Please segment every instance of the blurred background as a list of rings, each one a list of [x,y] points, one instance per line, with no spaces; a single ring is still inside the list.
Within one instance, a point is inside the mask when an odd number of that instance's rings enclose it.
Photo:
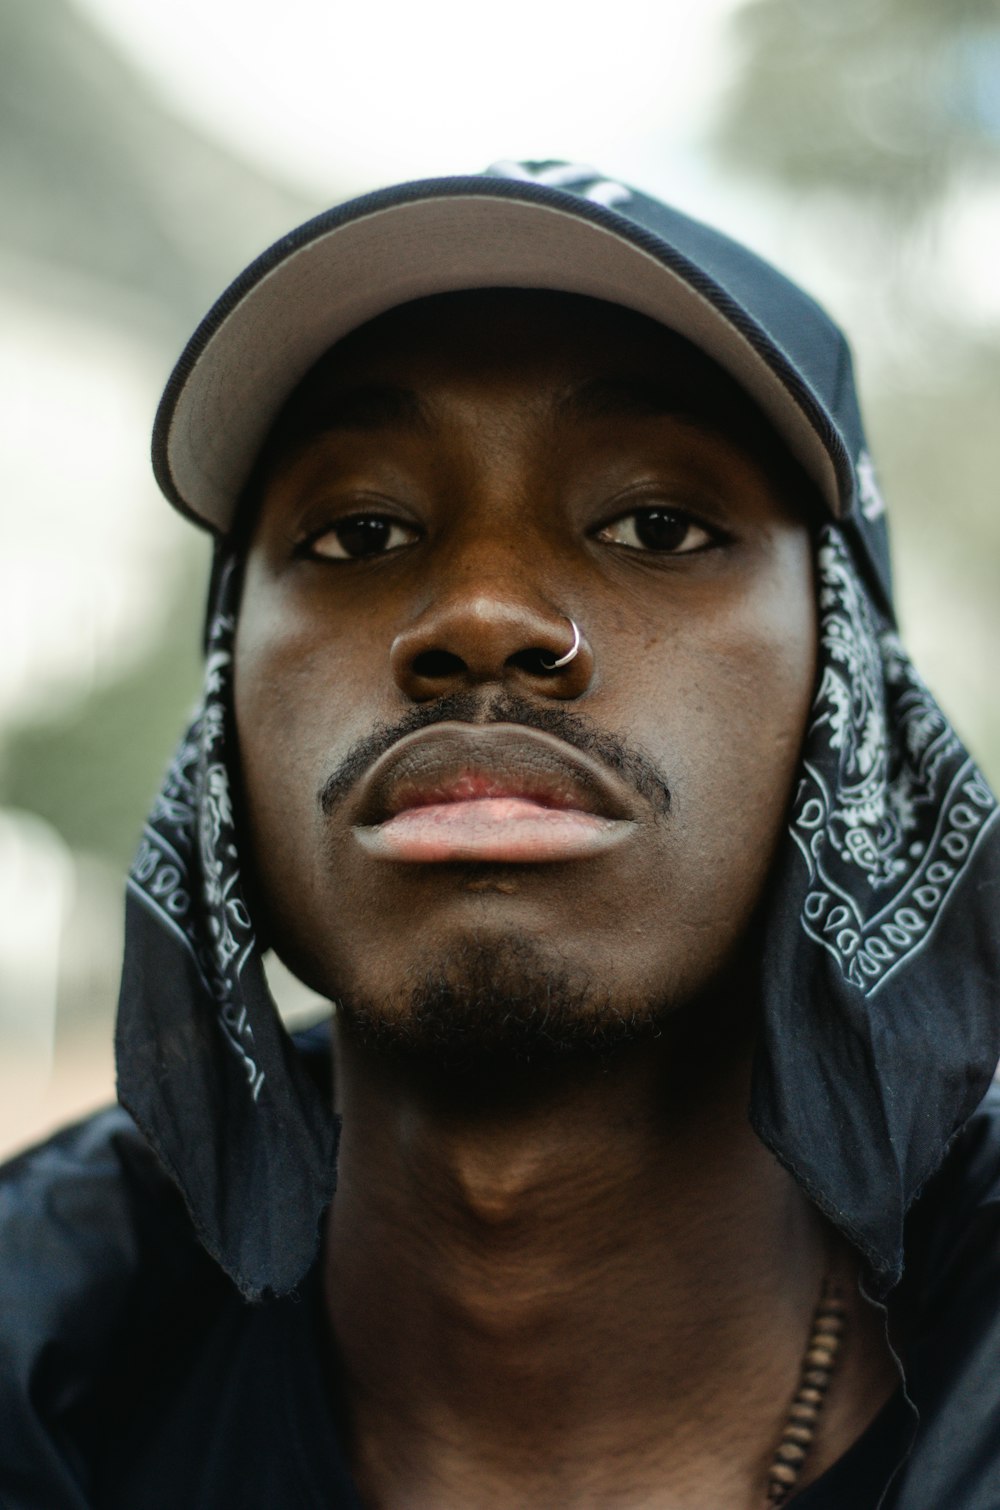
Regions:
[[[336,200],[386,181],[479,169],[499,157],[564,157],[636,183],[747,241],[818,294],[853,337],[875,455],[893,520],[903,629],[918,665],[996,786],[1000,780],[1000,498],[1000,13],[994,0],[623,0],[613,6],[515,0],[489,8],[452,0],[360,6],[333,0],[0,0],[0,698],[0,1153],[112,1097],[111,1039],[121,947],[122,879],[151,796],[197,690],[207,541],[175,516],[155,491],[147,463],[149,426],[162,383],[194,323],[242,265],[287,228]],[[276,983],[289,1014],[309,1010],[291,983]]]

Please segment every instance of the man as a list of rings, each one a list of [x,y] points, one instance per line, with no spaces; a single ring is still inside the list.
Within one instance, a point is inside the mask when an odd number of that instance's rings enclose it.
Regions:
[[[153,446],[158,477],[171,500],[217,533],[204,704],[165,782],[133,870],[117,1045],[123,1113],[107,1113],[16,1163],[5,1184],[11,1292],[3,1381],[3,1495],[10,1506],[514,1506],[982,1510],[1000,1505],[997,1120],[984,1096],[998,1055],[997,825],[994,798],[911,668],[893,631],[885,528],[842,337],[808,298],[741,247],[589,169],[507,164],[483,177],[404,186],[334,210],[284,239],[237,280],[196,333],[165,392]],[[324,1033],[291,1045],[268,998],[259,959],[268,946],[335,1006],[333,1119]]]

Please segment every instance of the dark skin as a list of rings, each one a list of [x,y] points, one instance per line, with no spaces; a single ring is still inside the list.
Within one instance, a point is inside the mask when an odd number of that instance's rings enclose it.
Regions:
[[[236,712],[261,914],[281,955],[314,989],[340,1001],[336,1088],[344,1122],[338,1189],[324,1245],[327,1309],[346,1384],[353,1465],[367,1506],[446,1510],[485,1505],[755,1509],[795,1385],[821,1278],[832,1266],[852,1288],[854,1260],[752,1133],[746,1118],[754,1027],[753,927],[780,837],[813,690],[816,650],[811,538],[805,510],[742,401],[660,326],[610,306],[558,296],[504,292],[425,301],[392,313],[345,340],[298,398],[261,472],[236,650]],[[563,731],[600,766],[609,740],[640,762],[614,777],[615,843],[567,860],[400,860],[366,848],[365,778],[329,785],[358,741],[421,710],[432,720],[455,694],[470,694],[449,724],[490,726],[499,696],[513,693],[539,722],[557,708],[581,721]],[[803,1485],[845,1451],[895,1386],[876,1318],[858,1312]],[[424,1031],[416,983],[431,979],[456,1020]],[[563,1048],[531,1039],[547,980],[561,982],[552,1019]],[[578,656],[556,672],[544,665],[569,649],[571,618],[583,632]]]

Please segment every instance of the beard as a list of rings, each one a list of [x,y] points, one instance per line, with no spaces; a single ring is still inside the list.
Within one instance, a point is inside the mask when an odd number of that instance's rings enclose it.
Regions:
[[[613,1060],[626,1049],[662,1037],[672,1010],[664,1001],[621,1001],[556,966],[534,940],[506,940],[502,946],[467,940],[431,967],[416,975],[394,997],[369,1000],[358,994],[339,994],[335,1006],[342,1031],[355,1043],[413,1071],[453,1080],[458,1075],[481,1090],[485,1083],[508,1081],[512,1073],[521,1078]]]

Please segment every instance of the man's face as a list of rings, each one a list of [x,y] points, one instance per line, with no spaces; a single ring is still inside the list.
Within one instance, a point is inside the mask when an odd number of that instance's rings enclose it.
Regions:
[[[791,790],[815,675],[815,613],[806,507],[779,483],[744,405],[696,353],[651,321],[594,300],[506,291],[421,300],[361,329],[333,351],[295,399],[267,465],[248,553],[236,651],[236,714],[257,897],[271,941],[303,980],[377,1028],[404,1034],[432,999],[447,1012],[474,995],[479,1031],[500,1038],[496,1013],[588,1024],[647,1020],[708,991],[740,949],[769,872]],[[583,635],[579,653],[562,669],[547,668],[572,645],[571,619]]]

